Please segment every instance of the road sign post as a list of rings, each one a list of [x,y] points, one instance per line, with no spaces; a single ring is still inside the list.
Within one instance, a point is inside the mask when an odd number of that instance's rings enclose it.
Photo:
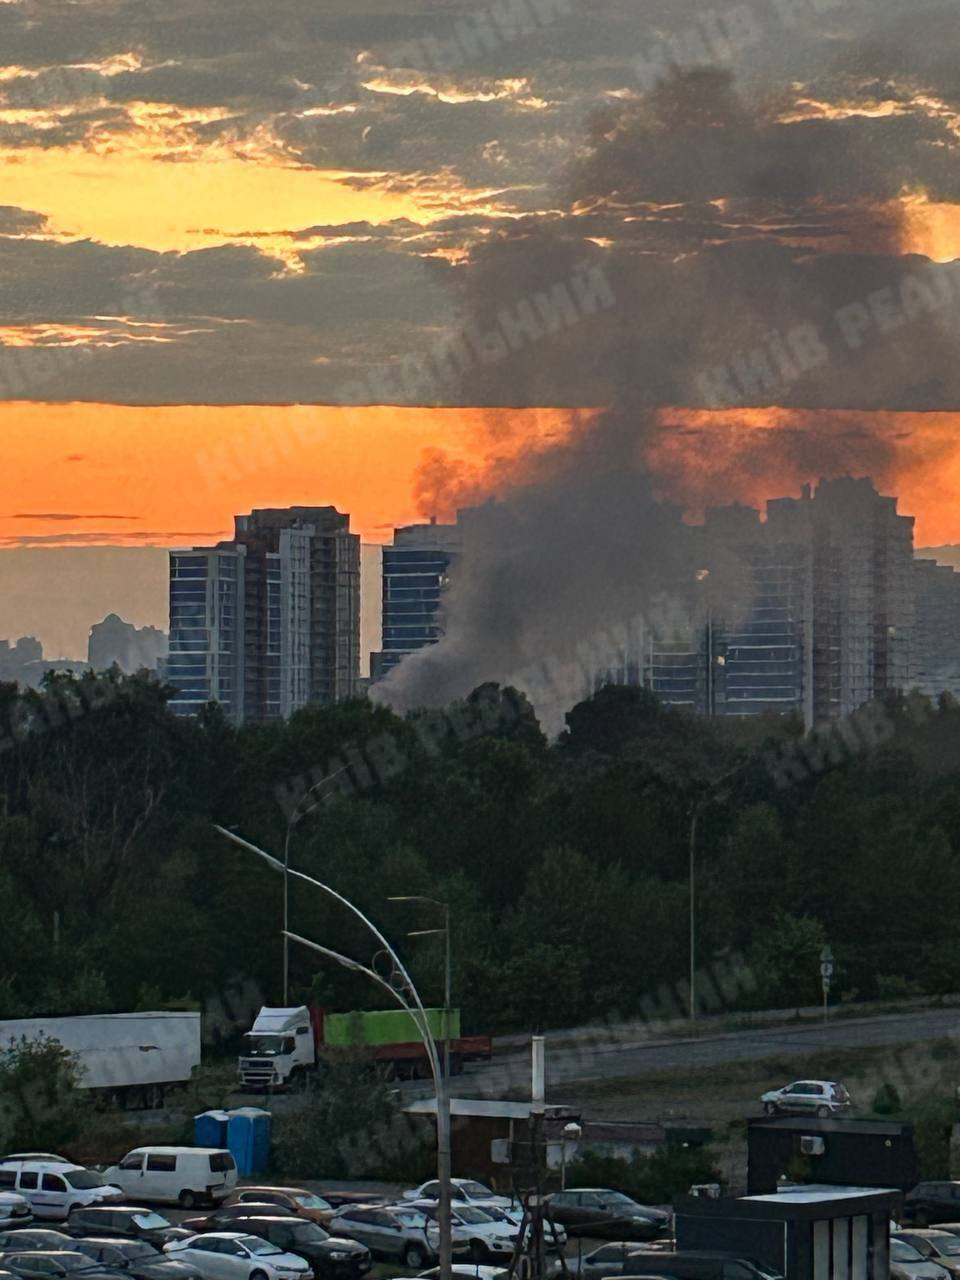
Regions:
[[[829,946],[823,946],[820,957],[820,968],[823,1002],[823,1019],[826,1024],[828,1013],[828,999],[832,976],[834,971],[833,955]]]

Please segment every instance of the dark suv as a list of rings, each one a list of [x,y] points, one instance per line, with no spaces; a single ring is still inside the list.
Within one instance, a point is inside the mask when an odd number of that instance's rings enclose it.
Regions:
[[[143,1240],[160,1248],[173,1240],[188,1238],[193,1232],[173,1226],[168,1220],[152,1210],[131,1206],[111,1206],[78,1207],[71,1212],[67,1221],[67,1229],[73,1237],[112,1237]]]
[[[924,1226],[941,1222],[953,1222],[960,1219],[960,1181],[932,1181],[919,1183],[904,1197],[903,1219],[919,1226]]]
[[[231,1229],[246,1232],[265,1239],[285,1251],[302,1257],[311,1265],[316,1280],[358,1280],[370,1270],[372,1263],[371,1252],[363,1245],[347,1238],[334,1238],[319,1224],[292,1216],[252,1216],[235,1219]]]

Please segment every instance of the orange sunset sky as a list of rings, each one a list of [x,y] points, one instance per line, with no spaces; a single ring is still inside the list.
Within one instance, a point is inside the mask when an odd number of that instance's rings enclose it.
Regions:
[[[638,81],[637,58],[699,21],[700,1],[581,0],[529,32],[503,36],[441,65],[428,40],[451,39],[473,0],[273,0],[83,0],[3,0],[0,20],[0,640],[36,628],[53,648],[80,650],[86,629],[109,606],[136,622],[164,623],[162,556],[142,560],[150,591],[92,592],[92,580],[63,571],[72,553],[90,547],[161,548],[229,537],[233,515],[256,506],[330,503],[347,512],[366,544],[388,541],[392,527],[454,510],[524,479],[531,458],[595,424],[599,409],[345,407],[337,390],[423,354],[474,314],[489,325],[506,287],[525,299],[570,278],[571,263],[604,264],[622,290],[615,307],[552,349],[546,341],[434,398],[439,404],[604,404],[627,384],[651,388],[648,404],[694,403],[697,372],[800,320],[827,328],[838,306],[898,280],[905,261],[936,273],[960,257],[960,115],[951,50],[952,3],[934,0],[918,33],[898,0],[872,0],[871,7],[799,5],[789,24],[758,4],[754,42],[702,68],[670,65],[659,88]],[[851,353],[835,342],[826,366],[784,399],[819,409],[659,410],[637,426],[636,465],[695,520],[705,505],[738,500],[758,505],[824,473],[867,473],[915,519],[917,546],[960,542],[960,423],[955,326],[925,322]],[[850,53],[883,49],[875,69]],[[782,431],[803,449],[769,447]],[[874,405],[873,411],[829,411],[831,404]]]

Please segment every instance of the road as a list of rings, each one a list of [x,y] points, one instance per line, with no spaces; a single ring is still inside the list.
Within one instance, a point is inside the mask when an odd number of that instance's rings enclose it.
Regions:
[[[904,1048],[949,1036],[960,1036],[960,1009],[953,1008],[862,1019],[845,1018],[826,1023],[798,1024],[739,1032],[713,1033],[679,1039],[622,1041],[600,1028],[594,1037],[571,1044],[546,1047],[546,1079],[548,1087],[568,1082],[626,1078],[677,1068],[684,1069],[794,1055],[808,1055],[822,1050],[888,1046]],[[455,1084],[459,1096],[499,1096],[513,1089],[528,1089],[530,1081],[530,1049],[497,1054],[492,1064],[472,1067]],[[430,1085],[419,1082],[404,1087],[415,1097],[433,1093]]]

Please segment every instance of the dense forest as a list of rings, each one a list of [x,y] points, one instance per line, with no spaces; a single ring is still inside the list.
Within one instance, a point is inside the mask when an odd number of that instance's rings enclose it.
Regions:
[[[569,712],[565,732],[550,744],[522,695],[490,685],[444,713],[417,713],[402,719],[367,700],[298,712],[289,722],[233,729],[214,706],[197,720],[175,718],[155,680],[118,674],[50,677],[40,693],[0,684],[0,1017],[153,1007],[183,1001],[236,1007],[238,990],[280,1001],[282,880],[273,870],[216,833],[217,822],[280,856],[289,834],[291,862],[359,903],[402,950],[428,1003],[442,998],[442,942],[404,935],[443,923],[429,907],[387,901],[391,896],[425,894],[451,905],[455,997],[467,1031],[529,1029],[643,1014],[652,994],[682,982],[687,969],[690,832],[695,827],[698,948],[704,966],[742,956],[754,980],[727,998],[735,1007],[790,1006],[819,999],[819,950],[829,942],[837,962],[833,997],[846,1000],[960,991],[960,944],[952,926],[960,907],[960,706],[894,697],[873,712],[874,737],[845,730],[806,744],[794,719],[705,721],[665,707],[644,690],[607,687]],[[339,906],[310,886],[293,882],[291,929],[368,961],[374,947]],[[290,995],[343,1009],[377,1006],[377,993],[359,978],[294,948]]]

